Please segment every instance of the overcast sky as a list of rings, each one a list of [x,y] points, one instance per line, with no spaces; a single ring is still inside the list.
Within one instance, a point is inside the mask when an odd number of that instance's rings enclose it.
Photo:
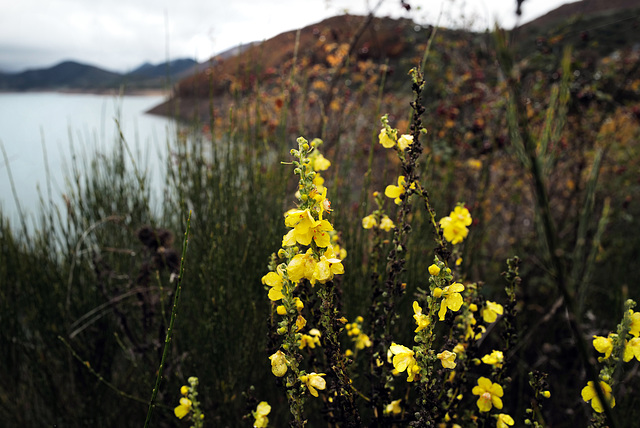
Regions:
[[[379,0],[71,0],[0,0],[0,71],[15,72],[30,68],[45,68],[66,60],[73,60],[120,72],[130,71],[145,62],[160,63],[168,59],[191,58],[204,62],[214,54],[243,43],[265,40],[282,32],[306,26],[340,13],[364,14]],[[452,18],[455,23],[472,24],[477,28],[492,27],[496,18],[504,27],[511,28],[515,23],[516,0],[404,0],[413,7],[409,13],[402,8],[399,0],[384,0],[375,16],[409,17],[420,23],[435,24],[442,10],[442,25]],[[521,24],[573,0],[524,0]]]

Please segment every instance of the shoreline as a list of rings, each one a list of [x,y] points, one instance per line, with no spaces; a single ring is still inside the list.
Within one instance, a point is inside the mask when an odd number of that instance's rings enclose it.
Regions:
[[[44,88],[42,89],[18,90],[0,90],[0,94],[26,94],[49,93],[72,94],[103,95],[111,95],[116,96],[120,95],[133,96],[162,96],[169,97],[172,92],[171,90],[161,89],[133,89],[121,91],[114,89],[57,89],[53,88],[49,89]]]

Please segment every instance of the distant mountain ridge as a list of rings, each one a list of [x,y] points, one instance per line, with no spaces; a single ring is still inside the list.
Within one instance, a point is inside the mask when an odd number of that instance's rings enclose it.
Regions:
[[[0,91],[56,90],[102,90],[117,89],[121,87],[132,90],[160,89],[166,86],[167,76],[176,81],[182,78],[198,64],[194,59],[177,59],[156,65],[145,63],[129,73],[120,73],[109,71],[90,65],[74,61],[64,61],[49,68],[33,69],[17,73],[0,73]]]

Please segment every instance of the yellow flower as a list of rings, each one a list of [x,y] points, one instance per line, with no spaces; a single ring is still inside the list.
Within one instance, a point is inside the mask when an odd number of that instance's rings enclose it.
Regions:
[[[441,269],[435,264],[433,264],[429,266],[428,270],[430,275],[434,276],[438,276],[438,273],[439,275]]]
[[[463,241],[467,236],[469,231],[466,226],[462,223],[453,219],[453,218],[448,216],[443,218],[439,222],[440,226],[443,230],[444,236],[445,239],[454,245],[455,245]]]
[[[280,349],[276,353],[272,354],[269,358],[271,362],[272,372],[275,376],[280,377],[284,376],[288,368],[286,357],[284,353]]]
[[[466,163],[467,166],[473,170],[480,170],[482,167],[482,161],[477,159],[468,159]]]
[[[320,258],[320,260],[315,266],[313,274],[312,283],[319,282],[324,283],[333,279],[334,275],[344,273],[344,267],[340,259],[336,258],[332,245],[328,245],[326,250]]]
[[[394,356],[392,362],[395,369],[399,372],[407,371],[408,376],[407,381],[411,382],[415,379],[415,375],[420,371],[420,367],[417,364],[417,362],[414,357],[414,351],[402,345],[401,346],[393,342],[389,349]]]
[[[443,367],[449,369],[453,369],[457,366],[455,361],[456,357],[456,353],[446,350],[436,355],[438,359],[440,359]]]
[[[283,281],[282,276],[275,272],[270,272],[262,277],[262,283],[270,287],[271,287],[268,293],[269,300],[276,301],[281,299],[284,297],[282,293]]]
[[[331,239],[333,250],[337,257],[341,260],[342,260],[346,259],[347,255],[347,251],[338,244],[338,239],[339,239],[337,234],[333,234],[332,238]]]
[[[303,316],[299,314],[297,317],[296,322],[296,331],[300,331],[301,329],[305,327],[307,321],[306,320]]]
[[[361,333],[354,339],[355,343],[356,349],[362,350],[366,347],[371,347],[372,343],[368,335],[364,334],[365,333]]]
[[[459,343],[453,348],[453,352],[454,352],[457,354],[461,354],[465,352],[465,346],[463,343]]]
[[[392,414],[395,415],[399,414],[403,411],[402,410],[400,406],[401,399],[399,399],[393,401],[385,406],[384,413],[388,415],[388,414]]]
[[[504,357],[503,352],[498,350],[493,350],[491,354],[487,354],[481,358],[482,362],[489,365],[494,365],[499,368],[503,366]]]
[[[312,181],[314,185],[315,185],[318,192],[322,192],[324,190],[324,186],[323,185],[325,181],[323,177],[319,174],[316,174]]]
[[[309,334],[302,334],[300,341],[299,349],[303,349],[306,346],[314,350],[316,345],[320,345],[320,340],[321,334],[319,330],[314,328],[309,331]]]
[[[398,141],[398,147],[403,151],[407,149],[413,142],[413,137],[414,136],[406,134],[402,134]]]
[[[286,309],[284,305],[278,305],[276,309],[277,314],[280,315],[285,315],[286,313]]]
[[[472,389],[472,394],[480,396],[477,401],[477,406],[481,412],[489,412],[494,405],[498,409],[502,409],[503,405],[501,398],[503,395],[503,388],[497,383],[493,383],[487,378],[481,376],[478,380],[478,385]]]
[[[380,223],[380,229],[387,231],[387,232],[394,228],[395,226],[394,222],[386,215],[384,215]]]
[[[592,408],[598,413],[602,413],[604,409],[597,395],[593,381],[589,381],[587,385],[582,389],[581,394],[582,397],[585,402],[591,401]],[[603,392],[605,397],[609,402],[611,408],[615,407],[615,398],[611,394],[611,388],[608,384],[603,381],[600,381],[600,386]]]
[[[326,170],[331,166],[331,162],[324,157],[320,152],[314,151],[309,157],[311,161],[311,166],[314,171],[322,171]]]
[[[377,226],[377,221],[374,215],[372,214],[367,216],[362,219],[362,227],[365,229],[371,229]]]
[[[424,314],[422,313],[422,309],[417,301],[414,301],[413,304],[414,315],[413,316],[417,325],[415,332],[419,332],[428,326],[430,322],[429,318]]]
[[[303,254],[296,254],[291,260],[286,268],[288,277],[291,281],[296,282],[304,278],[311,280],[313,279],[313,273],[317,263],[311,250],[310,250]]]
[[[262,428],[267,427],[268,423],[268,419],[267,415],[271,412],[271,406],[265,401],[261,401],[258,405],[255,411],[252,412],[255,419],[254,425],[253,426],[257,428]]]
[[[454,208],[454,209],[450,214],[450,216],[453,220],[461,223],[465,226],[471,225],[472,219],[470,213],[467,208],[459,205]]]
[[[497,419],[496,428],[508,428],[508,426],[510,426],[514,425],[514,421],[512,417],[508,414],[500,413],[497,417]]]
[[[436,287],[433,292],[434,296],[437,298],[442,296],[443,298],[441,302],[439,313],[438,313],[440,321],[444,320],[447,309],[448,308],[455,312],[459,310],[463,302],[460,292],[464,290],[464,286],[461,284],[456,282],[442,289]]]
[[[594,348],[600,353],[605,353],[604,359],[608,359],[612,353],[613,347],[613,339],[611,335],[607,337],[597,336],[593,335],[593,344]]]
[[[385,190],[385,195],[389,198],[394,199],[394,201],[398,206],[401,202],[400,196],[405,193],[406,185],[406,180],[404,176],[398,176],[398,186],[392,185],[388,185]],[[415,188],[415,184],[412,182],[411,189]]]
[[[391,148],[395,146],[396,132],[398,131],[393,130],[389,134],[386,129],[387,128],[382,128],[379,134],[379,142],[383,147],[387,148]]]
[[[503,306],[495,302],[487,301],[485,308],[482,309],[481,314],[485,322],[492,323],[496,321],[498,315],[502,315],[504,311]]]
[[[307,229],[313,226],[315,221],[311,215],[310,209],[301,210],[295,209],[291,209],[285,213],[285,224],[287,227],[291,227],[295,229],[298,229],[298,233],[306,233]]]
[[[640,362],[640,337],[635,337],[627,342],[624,351],[623,360],[626,362],[630,361],[634,356]]]
[[[183,385],[180,390],[180,391],[183,396],[187,396],[189,392],[189,387],[185,385]]]
[[[333,211],[331,208],[331,204],[330,200],[326,196],[327,192],[327,188],[323,188],[322,191],[315,194],[314,198],[318,204],[319,208],[319,220],[322,220],[323,212],[329,212]],[[315,209],[318,210],[318,208]]]
[[[318,374],[314,373],[309,374],[300,376],[300,381],[306,385],[310,392],[312,396],[318,397],[317,389],[322,390],[326,389],[326,381],[321,377],[326,375],[323,373]]]
[[[185,416],[191,411],[192,403],[188,398],[184,397],[183,396],[180,400],[180,404],[176,408],[175,406],[174,412],[175,416],[181,419]]]
[[[640,312],[634,312],[630,309],[630,318],[631,320],[629,333],[636,337],[640,337]]]

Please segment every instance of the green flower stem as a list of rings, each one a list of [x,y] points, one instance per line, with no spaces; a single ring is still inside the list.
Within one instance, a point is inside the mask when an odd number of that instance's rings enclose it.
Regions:
[[[327,359],[338,381],[338,404],[341,408],[343,413],[344,421],[346,427],[357,427],[361,426],[360,416],[356,405],[350,378],[347,372],[345,357],[341,349],[338,335],[339,331],[335,328],[339,314],[336,308],[335,295],[335,285],[333,281],[325,283],[318,291],[318,294],[321,299],[321,306],[320,304],[321,316],[320,323],[323,327],[325,332],[324,348]]]
[[[191,221],[191,212],[190,210],[187,220],[183,243],[180,267],[176,288],[169,326],[167,332],[160,364],[157,375],[156,381],[149,404],[148,413],[143,427],[148,428],[158,392],[166,359],[168,355],[173,332],[173,328],[177,314],[179,300],[182,288],[182,283],[184,272],[186,252],[187,252],[188,243]]]

